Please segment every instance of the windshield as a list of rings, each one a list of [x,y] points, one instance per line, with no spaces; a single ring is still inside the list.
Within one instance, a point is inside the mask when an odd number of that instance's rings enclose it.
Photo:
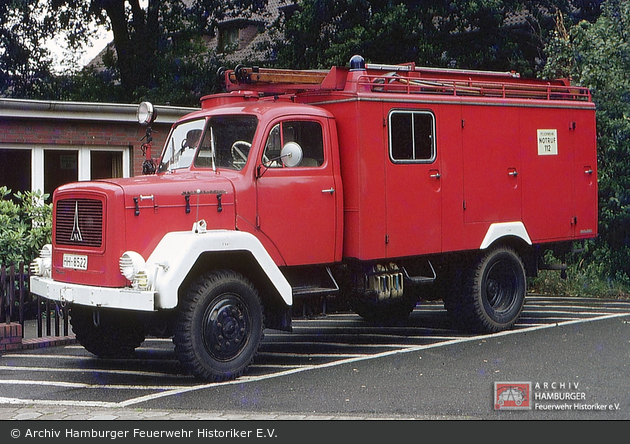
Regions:
[[[255,116],[247,115],[227,115],[211,117],[207,122],[203,119],[184,122],[174,127],[163,150],[158,172],[170,171],[181,168],[188,168],[194,161],[194,167],[207,168],[226,168],[236,170],[241,170],[247,161],[258,121]]]
[[[246,115],[226,115],[212,117],[208,122],[199,151],[194,163],[195,167],[227,168],[237,170],[241,170],[245,165],[247,161],[258,122],[256,116]]]
[[[162,153],[161,162],[158,168],[158,172],[162,172],[180,168],[186,168],[190,166],[197,148],[203,131],[205,120],[201,119],[183,123],[175,127],[172,131]]]

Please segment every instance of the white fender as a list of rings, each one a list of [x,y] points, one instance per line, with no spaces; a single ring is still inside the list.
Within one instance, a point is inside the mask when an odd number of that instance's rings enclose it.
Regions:
[[[520,238],[532,246],[531,240],[523,223],[519,221],[515,222],[495,223],[491,224],[481,244],[480,249],[486,249],[495,241],[500,238],[506,236],[515,236]]]
[[[156,293],[155,308],[174,308],[178,302],[178,289],[200,255],[206,252],[247,251],[251,253],[278,291],[285,303],[292,306],[292,288],[271,257],[257,238],[253,235],[246,232],[229,230],[210,230],[197,232],[193,231],[173,232],[166,234],[146,261],[148,273],[154,273],[153,280]]]

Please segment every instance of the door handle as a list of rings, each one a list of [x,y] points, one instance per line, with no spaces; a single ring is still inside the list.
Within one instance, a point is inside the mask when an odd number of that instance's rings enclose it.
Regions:
[[[328,193],[332,195],[335,191],[335,189],[333,188],[329,188],[331,189],[326,189],[322,190],[322,193]]]
[[[511,169],[508,171],[508,175],[513,177],[517,177],[518,173],[519,172],[515,169]]]
[[[430,174],[430,176],[428,177],[437,179],[441,178],[441,173],[440,175],[439,171],[435,171],[434,173]]]

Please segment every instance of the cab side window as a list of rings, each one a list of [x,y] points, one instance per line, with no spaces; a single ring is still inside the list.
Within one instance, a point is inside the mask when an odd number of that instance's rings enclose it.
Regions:
[[[270,131],[265,146],[263,157],[263,161],[271,168],[283,166],[280,155],[283,146],[290,142],[294,142],[301,146],[303,153],[303,157],[301,163],[296,167],[319,167],[324,163],[323,142],[323,131],[320,123],[315,121],[299,121],[285,121],[275,125]]]
[[[435,137],[435,121],[432,113],[424,111],[400,110],[393,110],[389,116],[389,145],[390,159],[395,163],[402,163],[419,162],[426,163],[433,162],[436,156]]]

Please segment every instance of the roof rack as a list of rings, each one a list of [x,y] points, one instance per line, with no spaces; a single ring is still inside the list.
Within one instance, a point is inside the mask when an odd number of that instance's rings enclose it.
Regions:
[[[533,82],[515,82],[478,80],[473,78],[466,79],[430,78],[422,78],[406,77],[395,74],[393,75],[365,75],[360,77],[357,82],[362,85],[368,86],[372,92],[389,93],[418,94],[461,96],[478,96],[500,98],[552,100],[574,100],[587,101],[591,100],[590,92],[587,88],[543,81]]]
[[[535,79],[523,79],[517,72],[504,72],[421,67],[417,67],[412,63],[398,65],[366,64],[361,56],[354,56],[350,62],[350,67],[333,67],[329,70],[293,70],[238,66],[233,70],[220,69],[219,76],[227,92],[246,89],[268,95],[295,94],[318,91],[334,91],[409,94],[447,95],[454,96],[481,96],[491,98],[506,98],[552,100],[568,100],[591,101],[589,88],[571,86],[568,79],[549,80]]]

